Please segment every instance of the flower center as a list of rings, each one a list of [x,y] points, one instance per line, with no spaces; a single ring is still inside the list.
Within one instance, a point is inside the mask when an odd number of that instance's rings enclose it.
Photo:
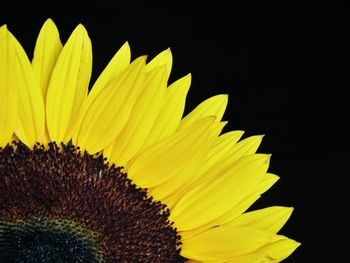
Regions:
[[[0,261],[3,262],[77,262],[102,262],[102,256],[96,246],[96,239],[92,234],[73,223],[67,220],[48,220],[34,219],[29,221],[3,222],[0,223],[0,235],[2,244],[0,247]]]
[[[132,183],[122,171],[122,167],[108,164],[101,154],[91,155],[87,153],[80,153],[79,149],[71,145],[62,144],[60,148],[54,143],[50,143],[47,147],[37,144],[32,151],[18,142],[0,149],[0,262],[163,262],[183,262],[184,260],[180,255],[180,237],[168,219],[169,211],[165,205],[160,202],[156,202],[147,196],[147,189],[141,189]]]

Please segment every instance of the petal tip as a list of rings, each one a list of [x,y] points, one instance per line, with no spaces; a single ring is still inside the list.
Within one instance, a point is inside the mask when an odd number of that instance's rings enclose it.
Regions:
[[[6,24],[5,24],[1,26],[0,27],[0,37],[1,39],[6,38],[8,34],[6,33],[8,33],[8,29]]]
[[[74,30],[72,34],[72,35],[74,34],[78,34],[80,36],[87,36],[87,31],[83,24],[79,23]]]
[[[54,24],[53,20],[50,18],[46,19],[46,21],[44,22],[44,26],[46,24],[50,25]]]
[[[129,41],[125,41],[125,42],[122,46],[122,47],[130,49],[130,45]]]

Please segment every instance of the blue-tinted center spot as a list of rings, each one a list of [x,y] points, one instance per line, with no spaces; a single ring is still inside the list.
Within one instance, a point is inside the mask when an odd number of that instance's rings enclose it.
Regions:
[[[0,262],[15,263],[76,263],[84,262],[97,263],[104,262],[102,256],[97,247],[97,243],[94,234],[77,225],[73,222],[68,220],[48,219],[41,220],[39,219],[35,219],[28,221],[0,222]]]

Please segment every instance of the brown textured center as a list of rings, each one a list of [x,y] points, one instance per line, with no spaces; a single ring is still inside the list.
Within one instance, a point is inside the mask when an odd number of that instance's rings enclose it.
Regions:
[[[99,262],[183,262],[184,260],[180,255],[180,237],[168,219],[169,211],[163,203],[154,201],[147,196],[147,189],[140,189],[132,183],[122,171],[122,167],[108,164],[101,154],[91,155],[87,153],[80,153],[79,148],[62,144],[59,148],[55,143],[51,143],[46,147],[37,143],[32,151],[21,143],[13,143],[0,150],[0,226],[12,226],[6,228],[7,234],[0,227],[0,262],[6,255],[8,262],[45,262],[10,258],[17,257],[19,253],[8,254],[6,247],[14,240],[18,243],[23,237],[17,233],[27,233],[24,226],[31,225],[31,233],[40,230],[33,230],[33,223],[21,223],[19,227],[17,222],[33,222],[39,219],[48,222],[59,219],[86,230],[79,232],[79,239],[84,232],[93,233],[96,241],[88,243],[94,244],[95,248],[88,251],[97,251],[102,257]],[[35,223],[35,229],[40,229],[43,239],[47,238],[45,233],[49,233],[56,238],[70,234],[69,230],[62,233],[50,224],[46,223],[44,227]],[[33,233],[29,237],[38,239],[40,235]],[[87,243],[77,241],[79,245]]]

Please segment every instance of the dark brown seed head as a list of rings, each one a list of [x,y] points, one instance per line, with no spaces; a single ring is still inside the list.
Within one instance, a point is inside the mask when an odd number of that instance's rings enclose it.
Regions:
[[[0,262],[184,262],[179,253],[180,237],[168,219],[169,211],[164,204],[155,201],[147,196],[147,190],[138,188],[127,178],[127,174],[122,172],[122,168],[107,164],[102,155],[92,155],[85,153],[80,153],[79,149],[71,145],[62,145],[58,147],[55,143],[51,143],[46,148],[38,143],[32,151],[22,144],[15,143],[0,150]],[[17,253],[10,253],[14,245]],[[68,254],[74,250],[74,257]],[[61,258],[71,258],[66,261]]]

